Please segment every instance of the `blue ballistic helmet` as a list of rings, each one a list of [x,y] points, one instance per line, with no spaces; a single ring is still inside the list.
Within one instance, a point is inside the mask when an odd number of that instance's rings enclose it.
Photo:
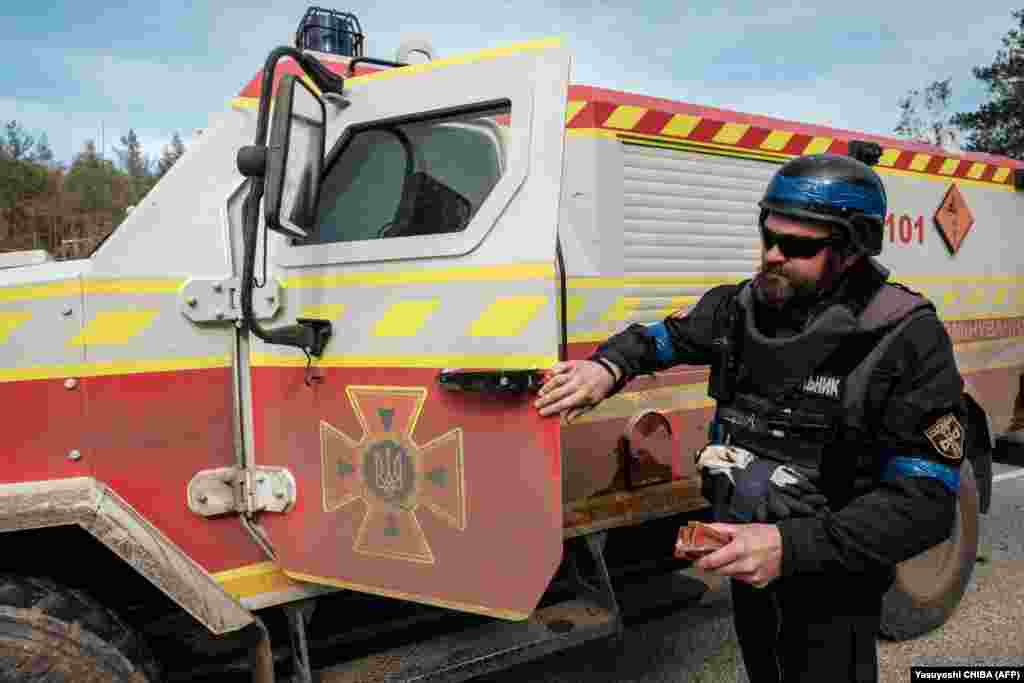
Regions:
[[[879,176],[871,167],[851,157],[828,154],[801,156],[784,164],[773,177],[759,205],[761,209],[760,221],[762,225],[770,212],[838,227],[853,251],[875,256],[881,253],[887,205],[885,188]]]

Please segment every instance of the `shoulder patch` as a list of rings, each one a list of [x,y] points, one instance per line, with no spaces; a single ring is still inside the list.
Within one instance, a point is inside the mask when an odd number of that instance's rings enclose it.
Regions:
[[[947,459],[958,461],[962,459],[964,452],[965,431],[959,421],[953,413],[947,413],[939,418],[925,430],[925,435],[940,454]]]

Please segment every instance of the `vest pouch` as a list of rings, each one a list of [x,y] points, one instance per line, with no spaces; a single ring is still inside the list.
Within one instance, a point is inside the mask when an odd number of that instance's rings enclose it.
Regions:
[[[729,405],[723,405],[718,408],[718,418],[731,443],[745,448],[758,456],[819,471],[825,450],[835,442],[837,435],[836,423],[834,417],[823,412],[808,410],[804,408],[784,407],[773,401],[745,394],[739,396]]]

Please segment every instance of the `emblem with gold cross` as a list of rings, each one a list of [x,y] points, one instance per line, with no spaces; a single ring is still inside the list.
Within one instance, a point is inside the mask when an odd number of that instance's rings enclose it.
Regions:
[[[436,560],[417,516],[423,508],[460,532],[467,528],[463,461],[462,428],[455,428],[421,446],[412,439],[427,393],[425,388],[350,386],[345,390],[364,433],[358,441],[324,421],[320,421],[320,433],[324,511],[330,512],[346,508],[350,514],[358,514],[357,501],[363,501],[364,514],[353,544],[353,551],[362,554],[432,564]]]

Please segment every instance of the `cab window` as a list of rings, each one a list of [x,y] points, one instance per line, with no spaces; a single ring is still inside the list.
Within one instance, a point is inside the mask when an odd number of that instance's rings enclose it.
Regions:
[[[509,110],[505,108],[481,115],[440,117],[413,123],[365,127],[349,136],[326,172],[321,184],[316,234],[306,245],[456,233],[463,231],[502,175],[502,123]]]

